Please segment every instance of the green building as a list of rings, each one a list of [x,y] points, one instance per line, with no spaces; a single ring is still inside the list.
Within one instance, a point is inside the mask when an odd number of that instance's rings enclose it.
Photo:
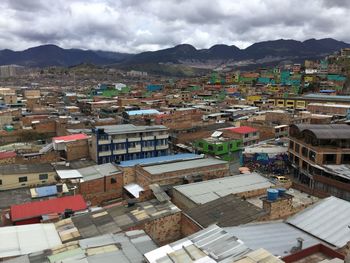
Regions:
[[[194,142],[194,146],[198,152],[219,157],[221,159],[228,161],[234,160],[238,160],[239,159],[239,155],[242,149],[243,144],[242,140],[236,139],[225,138],[219,137],[221,138],[208,137],[210,138],[201,139]]]

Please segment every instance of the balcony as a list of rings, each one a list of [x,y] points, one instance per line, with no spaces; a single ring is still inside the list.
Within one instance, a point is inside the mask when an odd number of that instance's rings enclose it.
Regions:
[[[126,149],[120,149],[116,150],[113,150],[113,154],[116,155],[126,154]]]
[[[141,149],[143,149],[143,151],[151,151],[155,149],[155,147],[153,146],[145,146]]]
[[[167,145],[160,145],[156,146],[157,151],[158,150],[162,150],[167,149],[170,147]]]
[[[126,138],[115,138],[114,140],[113,138],[113,143],[125,143],[126,142]]]
[[[112,142],[109,140],[99,140],[98,143],[98,145],[102,145],[109,144]]]
[[[153,135],[151,136],[146,136],[142,137],[142,139],[143,141],[148,140],[154,140],[155,135],[154,137]]]
[[[128,138],[128,142],[134,142],[139,141],[142,139],[139,137],[130,137],[132,138]]]
[[[156,139],[168,139],[169,138],[169,134],[163,134],[162,135],[158,135],[157,134]]]
[[[108,156],[112,155],[111,154],[111,151],[110,150],[108,151],[100,151],[98,154],[99,157]]]
[[[132,153],[141,152],[141,146],[135,146],[137,147],[129,148],[128,149],[128,153]]]

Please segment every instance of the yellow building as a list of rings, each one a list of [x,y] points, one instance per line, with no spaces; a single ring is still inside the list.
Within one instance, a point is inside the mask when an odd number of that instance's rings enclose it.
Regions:
[[[262,100],[261,99],[261,96],[259,95],[249,95],[251,96],[247,96],[246,100],[247,98],[247,101],[251,102],[258,101]]]
[[[56,173],[53,167],[49,164],[26,164],[22,165],[16,164],[11,164],[9,165],[4,165],[0,166],[0,190],[6,190],[19,188],[26,187],[32,187],[40,185],[50,184],[56,182],[55,175],[56,177]]]
[[[308,83],[310,83],[314,81],[314,76],[310,75],[306,75],[304,78],[304,81]]]

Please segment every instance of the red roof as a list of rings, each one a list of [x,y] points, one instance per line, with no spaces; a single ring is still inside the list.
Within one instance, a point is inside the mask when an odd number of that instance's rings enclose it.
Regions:
[[[12,151],[8,152],[0,152],[0,159],[3,159],[16,157],[16,152]]]
[[[255,132],[257,131],[257,129],[247,126],[240,126],[242,127],[237,127],[225,128],[226,130],[230,130],[232,132],[241,134],[245,134]]]
[[[74,134],[65,136],[53,137],[53,141],[61,141],[66,142],[78,140],[86,139],[89,137],[85,134],[81,133],[82,134]]]
[[[67,209],[71,209],[75,211],[83,210],[87,208],[85,201],[81,195],[77,195],[73,196],[69,196],[58,198],[40,201],[26,203],[18,205],[11,205],[11,219],[13,222],[37,217],[48,214],[57,213],[63,213]]]

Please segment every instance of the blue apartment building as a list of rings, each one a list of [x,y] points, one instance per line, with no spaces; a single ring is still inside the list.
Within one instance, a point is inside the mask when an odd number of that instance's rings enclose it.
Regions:
[[[91,157],[96,163],[100,164],[112,162],[117,162],[154,157],[169,155],[169,145],[168,141],[169,137],[168,128],[162,125],[146,126],[137,126],[130,124],[125,124],[121,125],[99,126],[93,129],[92,139],[90,146]]]

